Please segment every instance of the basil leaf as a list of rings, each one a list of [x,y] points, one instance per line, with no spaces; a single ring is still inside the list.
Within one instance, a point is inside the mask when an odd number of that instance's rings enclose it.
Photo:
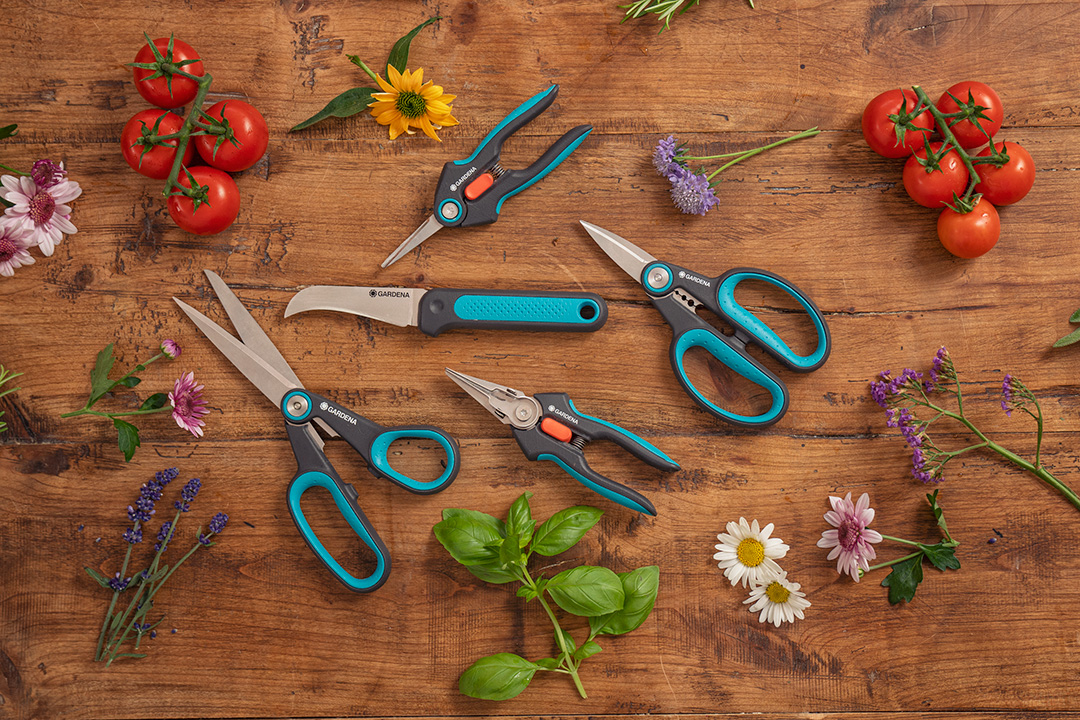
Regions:
[[[454,517],[464,517],[488,525],[494,529],[501,539],[506,536],[506,527],[504,521],[482,512],[460,508],[447,508],[442,511],[442,517],[444,520]]]
[[[559,642],[559,637],[561,633],[567,652],[572,655],[577,648],[576,643],[571,635],[557,626],[554,631],[556,646],[562,653],[562,646]]]
[[[442,18],[439,16],[435,16],[423,22],[397,41],[392,48],[389,54],[387,62],[387,67],[393,66],[399,72],[404,72],[406,68],[410,46],[412,41],[422,28]]]
[[[551,670],[555,669],[559,667],[559,660],[555,658],[545,658],[535,661],[535,662],[539,667],[547,670]]]
[[[133,425],[117,418],[113,418],[114,427],[118,430],[118,442],[119,448],[125,456],[125,461],[129,462],[133,456],[136,450],[141,444],[138,429]]]
[[[524,558],[519,542],[518,536],[512,532],[508,532],[506,537],[499,548],[499,561],[503,569],[508,569],[516,565],[521,564]]]
[[[478,659],[459,678],[459,689],[462,694],[479,699],[496,700],[505,700],[515,697],[525,689],[540,666],[512,653],[501,653]]]
[[[1080,323],[1080,309],[1078,309],[1070,316],[1069,321],[1071,323]]]
[[[576,506],[560,511],[547,520],[536,530],[532,547],[532,551],[544,556],[551,556],[564,552],[577,543],[599,520],[604,512],[592,506]]]
[[[450,517],[436,524],[433,528],[434,534],[447,551],[460,563],[467,566],[498,562],[499,551],[486,546],[502,541],[498,531],[489,524],[467,516],[458,515]]]
[[[938,569],[943,571],[947,569],[951,569],[956,570],[960,569],[960,563],[955,554],[955,548],[945,546],[942,542],[934,545],[927,545],[919,544],[918,546],[924,553],[929,561]]]
[[[536,523],[531,514],[529,500],[532,496],[532,492],[525,492],[515,500],[510,509],[507,522],[507,532],[519,535],[519,547],[524,548],[532,538]]]
[[[659,566],[648,566],[635,569],[630,572],[617,574],[624,589],[624,603],[622,609],[615,612],[589,618],[590,627],[594,634],[618,635],[630,632],[638,628],[652,612],[658,591],[659,583]]]
[[[289,132],[301,130],[331,117],[348,117],[364,111],[372,101],[372,93],[379,92],[376,88],[359,87],[348,90],[334,98],[319,112],[291,128]]]
[[[104,576],[99,572],[89,567],[84,566],[84,570],[96,581],[98,582],[100,586],[107,589],[111,589],[109,583],[109,579]]]
[[[552,578],[547,585],[546,591],[561,608],[574,615],[589,617],[612,612],[622,609],[625,596],[621,580],[614,572],[607,568],[592,566],[580,566],[562,572]]]
[[[596,642],[589,640],[572,654],[575,660],[583,660],[596,654],[597,654],[603,650]]]
[[[888,599],[891,604],[897,604],[902,601],[911,602],[915,594],[918,585],[923,579],[922,565],[923,553],[920,552],[913,557],[892,566],[892,570],[888,576],[882,580],[881,585],[889,588]]]
[[[90,372],[91,390],[88,406],[92,405],[109,391],[113,383],[107,378],[115,362],[113,355],[113,344],[111,343],[98,353],[94,367]]]
[[[147,398],[141,405],[139,409],[141,410],[156,409],[163,407],[169,396],[165,393],[155,393]]]
[[[528,602],[537,597],[538,593],[533,588],[526,585],[523,585],[517,590],[516,595],[523,598]]]
[[[503,569],[498,561],[495,562],[478,564],[465,566],[468,571],[481,580],[494,584],[504,584],[522,579],[509,570]]]

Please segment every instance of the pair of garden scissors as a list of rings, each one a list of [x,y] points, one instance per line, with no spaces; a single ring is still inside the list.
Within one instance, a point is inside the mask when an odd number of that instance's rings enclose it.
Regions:
[[[743,268],[729,270],[719,277],[710,277],[656,258],[622,237],[587,222],[581,221],[588,234],[616,264],[643,286],[649,298],[673,330],[670,358],[676,377],[689,396],[706,411],[733,424],[748,427],[762,427],[777,422],[788,409],[789,395],[785,385],[745,349],[748,343],[756,345],[787,368],[796,372],[811,372],[822,366],[828,358],[831,347],[830,335],[823,316],[811,299],[786,279],[763,270]],[[768,326],[736,301],[734,294],[736,286],[747,279],[769,283],[794,298],[811,319],[817,335],[816,349],[809,356],[798,355]],[[771,397],[771,407],[758,415],[737,414],[724,409],[711,401],[689,381],[683,363],[685,353],[695,347],[702,348],[731,370],[768,391]],[[724,335],[696,314],[698,305],[705,306],[733,328],[733,336]]]
[[[572,477],[588,488],[622,506],[654,516],[658,513],[652,503],[641,494],[596,472],[587,463],[583,450],[587,443],[596,440],[611,440],[645,462],[669,473],[681,467],[661,451],[643,439],[612,423],[580,413],[566,393],[539,393],[533,397],[512,388],[487,381],[446,368],[446,374],[504,424],[510,425],[515,439],[528,460],[551,460]]]
[[[391,564],[387,548],[357,503],[358,493],[352,485],[342,481],[323,452],[324,442],[313,426],[317,424],[333,436],[340,436],[365,460],[371,473],[418,494],[432,494],[447,488],[457,475],[460,462],[458,442],[441,429],[426,425],[385,427],[304,388],[277,348],[220,277],[211,271],[205,271],[218,298],[242,340],[237,339],[201,313],[178,299],[172,298],[209,340],[253,384],[280,409],[297,464],[297,471],[287,491],[287,506],[298,529],[309,547],[339,581],[355,592],[370,592],[381,586],[389,575]],[[304,491],[318,486],[329,491],[339,511],[361,540],[375,554],[376,568],[368,577],[357,577],[348,572],[326,549],[312,529],[301,510],[300,501]],[[437,479],[427,482],[415,480],[393,469],[388,461],[388,449],[393,441],[404,438],[441,445],[446,455],[446,468]]]
[[[492,129],[468,158],[449,162],[444,165],[435,193],[433,214],[423,223],[380,264],[385,268],[396,261],[444,227],[465,227],[493,223],[497,220],[505,200],[533,185],[566,159],[593,129],[591,125],[581,125],[568,131],[531,165],[523,170],[505,170],[500,163],[501,148],[504,141],[538,116],[552,104],[558,93],[559,85],[552,86],[523,103]]]

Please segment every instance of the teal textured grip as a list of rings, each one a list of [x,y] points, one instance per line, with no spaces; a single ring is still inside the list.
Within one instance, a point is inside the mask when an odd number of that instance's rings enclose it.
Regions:
[[[600,315],[600,307],[593,299],[536,296],[470,295],[461,295],[454,303],[454,313],[461,319],[473,321],[528,323],[552,323],[574,325],[593,323]]]
[[[654,454],[667,461],[678,468],[678,464],[655,446],[637,435],[621,427],[609,422],[593,416],[586,415],[576,408],[572,400],[568,400],[569,406],[577,415],[610,428],[617,432],[630,438],[634,441]]]
[[[548,96],[558,91],[558,85],[552,85],[547,89],[535,95],[523,103],[508,115],[485,136],[471,155],[463,160],[453,161],[453,165],[462,166],[471,164],[477,156],[493,138],[504,129],[511,122],[532,108]]]
[[[383,582],[388,571],[388,562],[382,550],[335,481],[325,473],[314,471],[308,471],[297,476],[290,485],[287,495],[288,508],[298,528],[308,545],[324,564],[340,581],[351,589],[361,592],[371,590]],[[377,564],[372,574],[364,578],[357,578],[347,571],[325,548],[304,516],[299,502],[304,492],[313,487],[322,487],[329,491],[341,514],[367,547],[374,552]]]
[[[824,324],[824,320],[812,302],[790,284],[773,275],[749,271],[733,273],[724,280],[717,289],[717,301],[722,311],[748,331],[761,343],[771,349],[776,355],[789,363],[795,369],[806,370],[813,369],[823,362],[829,351],[828,334]],[[803,356],[797,354],[767,325],[737,302],[734,296],[735,289],[738,283],[750,279],[765,282],[783,291],[799,302],[813,322],[818,338],[817,348],[811,355]]]
[[[783,386],[756,366],[746,357],[715,335],[713,331],[697,328],[688,331],[677,337],[672,347],[672,361],[680,382],[696,401],[710,412],[724,419],[740,424],[753,426],[770,424],[778,419],[786,409],[787,397]],[[712,402],[696,389],[687,377],[683,364],[683,358],[686,352],[693,347],[701,347],[724,365],[748,380],[766,389],[771,394],[772,404],[769,410],[757,416],[741,415],[725,410]]]
[[[545,453],[538,456],[538,460],[546,460],[554,462],[562,468],[566,473],[591,490],[620,505],[636,511],[650,515],[655,515],[655,511],[645,507],[631,499],[606,488],[591,480],[578,472],[557,456]]]
[[[453,480],[454,472],[458,465],[455,449],[446,437],[434,431],[417,429],[405,430],[395,430],[391,429],[378,435],[373,442],[370,449],[370,463],[395,481],[410,489],[423,493],[436,492]],[[446,470],[435,481],[424,482],[413,479],[393,469],[388,461],[388,450],[393,441],[404,438],[421,438],[437,440],[447,454]]]

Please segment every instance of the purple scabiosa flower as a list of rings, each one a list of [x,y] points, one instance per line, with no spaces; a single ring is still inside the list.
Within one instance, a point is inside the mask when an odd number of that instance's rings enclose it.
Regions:
[[[190,509],[190,504],[196,497],[201,487],[201,480],[197,478],[193,478],[187,482],[181,492],[181,499],[174,502],[175,507],[182,512],[188,512]]]
[[[669,135],[668,137],[659,141],[653,153],[653,164],[659,174],[665,177],[669,176],[675,169],[678,165],[675,161],[675,157],[677,150],[676,140],[673,135]]]
[[[1001,406],[1006,415],[1011,417],[1011,409],[1008,404],[1012,401],[1014,388],[1013,387],[1013,376],[1010,374],[1006,374],[1002,384],[1002,391],[1003,397],[1001,401]]]
[[[109,587],[116,591],[123,591],[129,584],[132,578],[122,579],[119,570],[113,578],[108,581]]]
[[[158,541],[155,545],[155,550],[159,552],[164,552],[167,548],[167,544],[172,528],[172,521],[165,521],[162,525],[157,536]]]
[[[695,173],[684,167],[677,166],[668,177],[672,184],[671,193],[673,202],[683,213],[690,214],[704,215],[719,202],[710,186],[709,181],[704,175]]]
[[[166,339],[161,342],[160,350],[171,359],[176,359],[181,355],[182,349],[174,340]]]
[[[197,437],[203,437],[202,427],[206,424],[201,418],[210,413],[202,396],[203,385],[196,385],[192,371],[175,381],[174,390],[168,394],[168,399],[173,408],[172,417],[177,422],[178,426],[190,432]]]
[[[68,173],[63,167],[62,163],[58,165],[47,159],[36,160],[30,172],[30,176],[39,188],[48,188],[57,184],[63,180]]]
[[[130,544],[137,544],[142,542],[142,532],[140,528],[136,527],[126,529],[122,538]]]

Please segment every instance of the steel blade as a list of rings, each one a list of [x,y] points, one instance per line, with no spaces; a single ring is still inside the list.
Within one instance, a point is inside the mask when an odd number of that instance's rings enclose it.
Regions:
[[[479,403],[505,424],[511,424],[506,416],[493,405],[492,400],[496,392],[504,389],[504,386],[494,384],[484,380],[458,372],[449,368],[445,368],[446,375],[455,382]]]
[[[381,267],[385,268],[397,261],[404,255],[423,242],[443,227],[438,221],[435,215],[433,214],[423,223],[402,243],[381,263]]]
[[[344,312],[370,318],[402,327],[417,325],[421,298],[428,291],[417,288],[327,286],[313,286],[301,290],[290,300],[285,311],[285,317],[313,310],[324,310]]]
[[[582,220],[580,222],[593,239],[608,256],[621,268],[636,281],[641,283],[642,273],[645,267],[657,259],[632,243],[617,235],[597,226]]]

